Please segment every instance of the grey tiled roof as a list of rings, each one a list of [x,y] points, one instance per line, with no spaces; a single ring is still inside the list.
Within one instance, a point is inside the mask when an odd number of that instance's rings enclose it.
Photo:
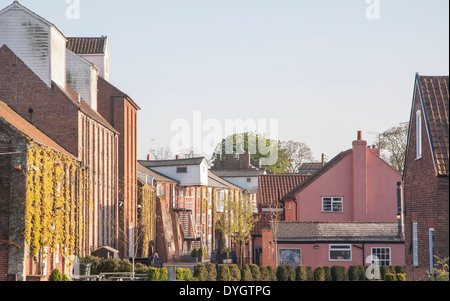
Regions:
[[[195,165],[199,165],[206,158],[202,157],[198,157],[196,158],[180,159],[168,160],[150,161],[142,160],[138,160],[143,166],[148,167],[152,167],[173,166],[178,166]]]
[[[220,177],[256,177],[258,176],[266,173],[265,170],[211,170],[211,172]]]
[[[278,222],[277,239],[278,242],[322,242],[326,241],[347,242],[394,241],[402,242],[404,240],[398,234],[398,223],[376,222]]]

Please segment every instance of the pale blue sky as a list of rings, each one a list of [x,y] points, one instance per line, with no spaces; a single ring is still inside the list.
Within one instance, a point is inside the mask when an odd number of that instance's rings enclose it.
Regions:
[[[80,0],[80,20],[66,19],[67,0],[20,0],[22,4],[56,25],[67,36],[108,36],[111,48],[111,82],[132,97],[142,108],[138,116],[138,157],[143,160],[150,147],[168,146],[175,132],[170,132],[170,124],[174,119],[183,118],[191,122],[194,109],[201,111],[203,119],[214,118],[224,123],[225,119],[279,119],[279,139],[301,141],[309,145],[317,160],[323,152],[330,158],[349,148],[359,129],[370,144],[376,136],[368,132],[381,132],[409,119],[415,73],[430,75],[449,75],[449,0],[380,0],[380,20],[366,19],[366,0],[331,0],[313,1],[291,0],[185,0],[134,1]],[[1,9],[13,1],[0,0]]]

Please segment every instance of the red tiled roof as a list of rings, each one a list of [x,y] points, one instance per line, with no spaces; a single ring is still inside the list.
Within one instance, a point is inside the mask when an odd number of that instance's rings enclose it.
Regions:
[[[301,183],[310,177],[312,175],[298,174],[267,174],[265,175],[259,175],[258,180],[258,184],[257,201],[259,209],[270,207],[277,207],[282,208],[282,204],[277,203],[283,198],[283,196]],[[252,230],[252,235],[260,235],[262,229],[268,227],[270,223],[270,214],[260,212],[258,215],[259,219]]]
[[[19,132],[23,133],[24,135],[37,142],[72,158],[77,158],[41,131],[18,114],[6,104],[0,100],[0,121],[3,120],[13,128]]]
[[[105,46],[107,37],[70,37],[66,39],[68,40],[67,47],[68,49],[77,54],[103,54],[105,51]]]
[[[286,194],[310,177],[310,175],[300,174],[268,174],[264,175],[259,175],[258,184],[258,204],[260,204],[264,207],[269,205],[273,202],[277,202],[283,198]]]
[[[423,109],[425,113],[424,115],[426,119],[428,131],[434,157],[436,170],[438,175],[449,175],[449,86],[449,76],[423,76],[417,75],[419,80],[419,86]]]

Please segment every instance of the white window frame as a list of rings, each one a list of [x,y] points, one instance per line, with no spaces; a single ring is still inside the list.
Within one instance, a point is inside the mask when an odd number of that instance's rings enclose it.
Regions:
[[[343,207],[343,197],[341,196],[323,196],[322,199],[322,212],[325,213],[342,213],[344,212]],[[326,199],[331,199],[330,210],[325,210],[324,207],[324,200]],[[340,211],[335,211],[334,209],[334,205],[340,203]],[[339,199],[339,201],[336,200]]]
[[[156,188],[157,196],[165,196],[165,191],[164,187],[165,188],[163,184],[158,184]]]
[[[392,255],[391,248],[389,247],[372,247],[371,250],[372,259],[372,263],[373,265],[382,266],[390,266],[392,262]],[[389,259],[383,258],[382,258],[378,255],[382,252],[376,252],[379,251],[382,249],[386,250],[385,251],[385,255],[389,255]],[[373,259],[376,258],[376,260]],[[375,250],[375,254],[374,252]]]
[[[421,110],[418,110],[416,113],[416,159],[420,159],[422,156],[422,114]]]
[[[418,226],[417,222],[413,222],[412,225],[412,232],[413,256],[413,266],[418,266]]]
[[[329,247],[329,253],[328,251],[329,257],[329,261],[352,261],[352,245],[350,244],[330,244]],[[350,258],[348,259],[332,259],[331,256],[331,252],[332,250],[335,251],[349,251],[350,253]],[[338,248],[333,248],[333,250],[332,247],[336,247]]]

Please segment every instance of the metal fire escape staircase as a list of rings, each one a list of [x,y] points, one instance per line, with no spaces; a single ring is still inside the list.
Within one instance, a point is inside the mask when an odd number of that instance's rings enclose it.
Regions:
[[[194,247],[199,248],[200,246],[205,249],[206,247],[205,240],[201,238],[203,238],[203,231],[201,225],[196,225],[193,212],[193,202],[194,198],[187,196],[176,196],[175,199],[173,210],[178,213],[178,216],[181,230],[185,241],[189,241],[193,242]]]

